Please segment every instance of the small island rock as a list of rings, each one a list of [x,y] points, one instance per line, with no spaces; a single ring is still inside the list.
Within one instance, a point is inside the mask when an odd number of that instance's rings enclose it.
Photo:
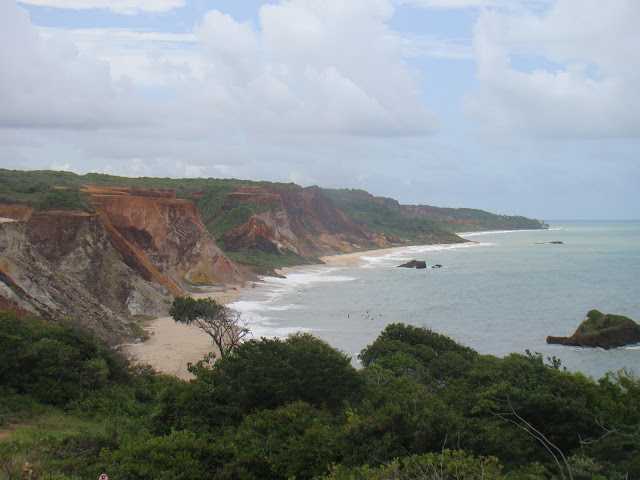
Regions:
[[[587,319],[583,321],[573,335],[569,337],[558,337],[548,336],[546,340],[548,344],[555,344],[590,347],[600,347],[606,349],[615,348],[640,342],[640,326],[632,320],[624,316],[608,314],[603,314],[597,310],[590,310],[587,315]]]
[[[426,268],[426,261],[420,261],[414,259],[404,264],[398,266],[398,267],[411,268],[422,269]]]

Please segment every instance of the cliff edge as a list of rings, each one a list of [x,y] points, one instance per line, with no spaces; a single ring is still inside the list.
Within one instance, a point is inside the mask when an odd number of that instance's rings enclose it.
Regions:
[[[202,223],[198,209],[192,202],[175,198],[172,190],[96,187],[85,187],[84,192],[93,205],[93,211],[69,210],[37,211],[25,205],[0,205],[0,216],[7,217],[0,225],[0,305],[24,313],[37,314],[50,321],[70,317],[105,338],[113,341],[130,337],[124,318],[138,314],[149,315],[165,315],[173,296],[184,295],[200,286],[239,283],[255,278],[251,273],[226,258]]]

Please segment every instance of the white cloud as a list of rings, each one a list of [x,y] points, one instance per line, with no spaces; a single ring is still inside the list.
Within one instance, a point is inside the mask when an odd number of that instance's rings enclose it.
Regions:
[[[142,121],[141,105],[132,87],[126,82],[116,82],[112,80],[108,63],[94,58],[81,55],[73,43],[63,35],[55,35],[45,40],[31,24],[25,10],[10,2],[1,2],[0,7],[0,63],[2,70],[0,77],[0,127],[61,127],[90,128],[119,124],[135,124]]]
[[[580,137],[585,136],[640,136],[640,95],[637,86],[640,81],[640,34],[636,21],[640,16],[640,3],[621,0],[602,2],[595,0],[558,0],[547,11],[540,13],[525,10],[502,12],[487,10],[480,14],[474,33],[474,45],[477,62],[480,94],[470,99],[469,106],[474,115],[483,119],[488,129],[504,133],[513,131],[534,136]]]
[[[503,4],[508,0],[396,0],[396,3],[403,4],[409,4],[419,6],[425,8],[448,9],[473,8],[495,6]]]
[[[204,61],[197,50],[197,37],[192,33],[180,34],[142,30],[115,28],[72,29],[50,28],[38,28],[44,39],[64,37],[70,40],[82,56],[102,60],[108,63],[112,77],[117,79],[123,77],[129,78],[137,86],[161,86],[167,89],[175,89],[179,83],[190,77],[203,78]]]
[[[167,12],[182,7],[186,6],[186,0],[20,0],[19,3],[32,5],[58,8],[79,10],[84,9],[107,9],[120,14],[131,15],[137,14],[141,12]]]
[[[427,57],[445,59],[470,60],[473,59],[473,49],[470,41],[463,39],[450,39],[442,38],[432,35],[410,35],[408,34],[403,37],[402,46],[403,57]]]
[[[434,114],[423,106],[418,76],[402,58],[402,39],[384,24],[394,12],[388,0],[310,1],[293,0],[261,7],[258,26],[248,22],[237,22],[230,16],[216,10],[208,11],[195,31],[196,46],[185,43],[170,54],[165,50],[157,58],[138,50],[127,49],[128,55],[102,55],[120,75],[128,69],[132,77],[150,85],[153,78],[159,78],[176,87],[184,104],[174,119],[181,119],[190,131],[231,137],[269,132],[294,133],[304,132],[367,135],[399,135],[432,133],[436,126]],[[168,71],[159,73],[150,67],[152,57],[156,65],[162,64]],[[375,50],[375,55],[362,54]]]
[[[258,25],[239,22],[215,9],[207,12],[193,34],[175,34],[120,28],[69,29],[32,27],[25,11],[15,5],[3,3],[0,22],[8,27],[0,33],[0,62],[9,73],[0,78],[0,97],[6,106],[0,114],[0,126],[79,127],[118,126],[121,122],[163,124],[157,134],[177,136],[241,135],[265,131],[294,132],[327,132],[362,135],[430,134],[436,129],[435,115],[422,104],[418,74],[402,59],[402,38],[385,25],[394,13],[390,0],[355,0],[349,1],[291,0],[261,7]],[[140,106],[140,91],[152,102]]]
[[[58,164],[54,162],[54,163],[51,164],[50,168],[51,170],[60,171],[70,171],[71,167],[71,163]]]
[[[311,176],[304,172],[298,171],[289,173],[288,180],[298,185],[307,186],[314,185],[318,182]]]
[[[510,9],[526,7],[537,8],[544,7],[554,0],[551,0],[461,0],[394,0],[394,3],[401,5],[413,5],[419,7],[431,9],[473,9],[499,7]]]

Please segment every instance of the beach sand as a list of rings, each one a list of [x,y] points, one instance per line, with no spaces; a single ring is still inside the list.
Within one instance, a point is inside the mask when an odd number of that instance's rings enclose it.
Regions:
[[[207,354],[215,350],[211,338],[195,326],[189,326],[176,322],[169,316],[150,321],[147,330],[151,336],[146,342],[124,346],[124,350],[136,363],[149,364],[158,371],[173,375],[179,378],[187,380],[194,378],[187,370],[187,363],[195,363],[203,358]],[[201,292],[192,294],[192,298],[212,298],[220,303],[229,304],[239,300],[244,289],[252,287],[256,285],[250,282],[242,285],[230,285],[223,288],[217,288],[205,289]],[[350,267],[358,265],[364,256],[379,256],[387,253],[393,249],[376,250],[327,256],[321,258],[325,265]],[[277,270],[280,275],[285,275],[311,268],[310,264]]]
[[[179,378],[186,380],[194,378],[187,370],[187,363],[195,363],[212,351],[216,351],[211,338],[205,333],[196,327],[176,322],[170,317],[163,317],[151,321],[146,329],[151,337],[145,342],[125,346],[124,349],[127,355],[136,363],[149,364],[157,371],[173,375]],[[240,292],[247,285],[231,285],[221,289],[213,289],[192,294],[192,298],[212,298],[220,303],[227,304],[235,302],[240,298]]]

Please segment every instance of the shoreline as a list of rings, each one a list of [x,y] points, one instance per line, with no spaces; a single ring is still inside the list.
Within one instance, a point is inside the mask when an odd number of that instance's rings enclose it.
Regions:
[[[209,336],[196,327],[175,322],[170,316],[150,320],[146,329],[149,334],[149,340],[124,346],[123,350],[134,363],[151,365],[156,371],[175,376],[183,380],[190,380],[195,378],[187,369],[188,362],[194,364],[211,352],[216,350]],[[319,259],[325,263],[314,265],[300,265],[278,269],[275,272],[284,276],[317,267],[355,267],[363,262],[363,257],[373,257],[385,255],[397,250],[414,247],[415,245],[401,246],[324,256]],[[211,298],[224,305],[230,305],[242,299],[243,293],[262,284],[262,281],[203,288],[198,292],[190,294],[193,299]]]
[[[149,334],[149,340],[124,346],[123,351],[134,363],[151,365],[156,371],[172,375],[184,380],[189,380],[195,378],[187,369],[187,363],[196,363],[209,353],[216,350],[210,337],[205,333],[196,327],[175,322],[170,316],[158,318],[150,321],[146,329]],[[211,298],[222,304],[227,305],[238,301],[241,297],[242,290],[248,288],[247,284],[234,284],[221,287],[212,287],[189,295],[195,299]]]

